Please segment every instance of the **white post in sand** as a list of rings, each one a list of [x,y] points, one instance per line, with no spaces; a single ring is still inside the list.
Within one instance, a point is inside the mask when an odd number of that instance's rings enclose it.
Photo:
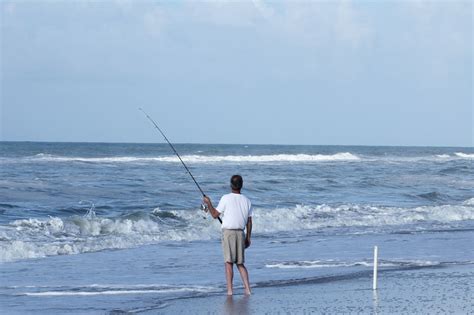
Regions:
[[[373,267],[374,265],[373,274],[373,290],[377,290],[377,277],[378,259],[378,247],[376,246],[374,246],[374,258]]]

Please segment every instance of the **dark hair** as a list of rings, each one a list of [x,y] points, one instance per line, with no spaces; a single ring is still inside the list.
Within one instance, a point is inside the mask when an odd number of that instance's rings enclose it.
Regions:
[[[235,190],[240,190],[242,188],[243,184],[243,180],[241,176],[239,175],[233,175],[231,178],[230,182],[231,184],[231,188]]]

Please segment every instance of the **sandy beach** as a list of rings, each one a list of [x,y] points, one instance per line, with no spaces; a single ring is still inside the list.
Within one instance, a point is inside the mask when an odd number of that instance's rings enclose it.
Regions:
[[[236,294],[230,298],[226,296],[221,253],[218,240],[183,243],[167,243],[124,250],[106,251],[77,255],[68,255],[0,264],[0,273],[2,280],[0,299],[2,314],[34,314],[38,312],[52,314],[187,314],[305,314],[313,313],[390,314],[469,314],[474,310],[473,299],[474,272],[472,246],[473,232],[461,230],[457,232],[431,232],[411,234],[367,235],[339,235],[326,239],[320,236],[307,235],[304,241],[295,241],[293,237],[284,236],[268,239],[257,237],[252,249],[248,252],[248,266],[253,292],[252,296],[244,296],[241,282],[236,273],[234,282]],[[369,242],[379,244],[379,289],[372,291],[372,266]]]
[[[398,271],[385,271],[380,274],[379,290],[373,291],[371,287],[371,280],[370,273],[361,273],[336,280],[329,278],[316,278],[294,283],[274,283],[266,285],[262,284],[254,287],[253,296],[245,296],[241,294],[229,297],[218,294],[190,298],[177,301],[169,301],[155,309],[151,307],[145,314],[263,314],[410,314],[470,314],[474,309],[473,296],[474,270],[472,264],[462,266],[437,266]]]

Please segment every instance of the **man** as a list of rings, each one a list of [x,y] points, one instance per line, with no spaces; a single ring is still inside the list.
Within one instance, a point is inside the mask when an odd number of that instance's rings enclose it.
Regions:
[[[251,242],[252,220],[252,212],[251,203],[249,199],[240,193],[243,185],[243,178],[239,175],[233,175],[230,180],[232,192],[221,197],[218,207],[214,208],[209,197],[204,197],[203,201],[207,206],[213,218],[217,218],[221,214],[223,215],[222,220],[222,247],[224,256],[227,287],[227,295],[233,295],[233,264],[236,263],[244,285],[245,294],[250,295],[251,293],[248,274],[247,270],[244,264],[244,250],[250,246]],[[244,227],[247,232],[244,237]]]

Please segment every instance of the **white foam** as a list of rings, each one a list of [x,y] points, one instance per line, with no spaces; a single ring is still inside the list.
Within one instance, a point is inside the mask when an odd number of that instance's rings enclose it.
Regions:
[[[216,156],[189,155],[183,156],[183,160],[195,163],[222,162],[254,162],[252,163],[261,162],[312,162],[335,161],[356,161],[361,159],[355,155],[348,152],[343,152],[330,155],[316,154],[317,155],[301,154],[287,154],[265,155],[252,155],[242,156],[238,155]],[[177,162],[176,158],[172,157],[163,157],[160,161]]]
[[[438,155],[404,156],[393,156],[371,157],[367,157],[365,161],[371,161],[373,162],[378,161],[382,161],[400,163],[410,163],[427,162],[431,161],[440,162],[449,162],[455,160],[459,160],[459,157],[455,155],[445,154],[436,154]]]
[[[290,269],[301,269],[324,268],[356,267],[360,266],[363,267],[373,267],[373,262],[369,261],[361,261],[349,262],[329,260],[323,261],[319,260],[309,261],[290,261],[267,264],[264,266],[267,268]],[[433,261],[415,260],[381,260],[378,264],[379,267],[399,267],[403,266],[407,267],[430,266],[435,266],[441,263]]]
[[[0,244],[0,262],[12,261],[31,258],[40,258],[55,255],[75,254],[98,251],[106,249],[119,249],[135,247],[139,245],[150,244],[165,241],[186,241],[211,239],[211,235],[218,235],[218,226],[208,224],[190,225],[186,229],[170,227],[148,218],[134,220],[119,218],[115,219],[103,218],[95,216],[81,217],[75,216],[67,219],[52,217],[46,220],[30,219],[13,221],[9,226],[0,226],[0,235],[4,235]],[[175,212],[176,216],[186,220],[190,219],[202,223],[202,211],[197,210],[201,213],[186,211]]]
[[[67,255],[98,251],[106,249],[120,249],[168,241],[183,241],[206,240],[220,237],[220,225],[201,211],[182,211],[174,210],[169,212],[174,218],[172,223],[147,216],[135,220],[122,218],[105,218],[97,216],[60,218],[16,220],[7,226],[0,226],[0,262],[32,258],[39,258],[54,255]],[[381,207],[362,205],[341,205],[336,207],[327,205],[298,205],[294,208],[262,209],[254,209],[254,230],[255,234],[289,231],[335,228],[352,228],[354,233],[358,232],[357,227],[373,227],[379,229],[425,223],[435,222],[446,223],[468,220],[474,220],[474,212],[472,208],[474,197],[459,205],[426,206],[413,208]],[[180,222],[179,227],[174,226],[176,219]],[[154,210],[155,215],[160,214],[161,210]]]
[[[297,261],[283,262],[270,264],[266,264],[265,267],[267,268],[290,269],[302,269],[323,268],[346,267],[355,266],[358,264],[356,263],[352,263],[336,262],[331,260],[327,261],[313,260],[315,261]],[[366,264],[365,262],[362,263]]]
[[[314,162],[337,161],[356,161],[361,159],[355,155],[348,152],[339,153],[326,155],[322,154],[308,155],[310,154],[287,154],[265,155],[224,155],[226,156],[213,155],[209,156],[205,155],[185,155],[181,156],[185,162],[196,163],[239,162],[237,163],[248,162],[256,163],[260,162],[264,163],[271,162]],[[57,156],[45,154],[40,154],[35,156],[35,158],[45,161],[68,162],[75,162],[110,163],[150,162],[176,162],[180,163],[179,159],[175,156],[149,157],[135,157],[131,156],[113,157],[73,157]]]
[[[474,159],[474,153],[469,153],[457,152],[450,154],[445,153],[432,155],[408,156],[392,156],[388,155],[378,156],[370,156],[372,155],[361,156],[348,152],[341,152],[332,154],[279,154],[257,155],[213,155],[191,154],[181,156],[184,161],[190,163],[299,163],[322,162],[344,162],[353,161],[376,162],[405,163],[428,162],[426,161],[448,162],[453,160],[466,159]],[[45,162],[76,162],[112,164],[119,163],[180,163],[179,159],[173,155],[159,156],[117,156],[95,157],[65,156],[54,155],[41,153],[34,156],[19,158],[0,158],[1,163]]]
[[[194,289],[181,288],[179,289],[171,289],[149,290],[118,290],[96,291],[56,291],[34,292],[26,292],[21,295],[34,296],[82,296],[105,295],[114,295],[137,294],[162,294],[167,293],[190,292],[204,292],[202,291],[198,291]]]
[[[134,294],[167,293],[159,290],[122,290],[120,291],[112,291],[90,292],[64,291],[56,291],[34,292],[25,292],[20,295],[33,296],[80,296],[103,295],[115,295]]]
[[[32,230],[45,230],[49,234],[53,234],[61,231],[64,229],[64,225],[63,221],[59,218],[55,217],[50,217],[50,219],[46,221],[37,219],[31,219],[17,220],[11,223],[11,226],[14,226],[19,231],[27,229],[31,231]]]
[[[42,161],[63,162],[80,162],[103,163],[119,163],[142,162],[147,162],[160,161],[161,158],[157,157],[135,157],[131,156],[101,157],[73,157],[59,156],[47,154],[36,154],[35,158]]]
[[[460,152],[456,152],[455,155],[458,157],[466,159],[474,159],[474,154],[469,154]]]
[[[19,293],[19,295],[34,296],[84,296],[107,295],[117,295],[140,294],[164,294],[169,293],[192,292],[196,292],[205,293],[219,290],[215,287],[195,286],[184,286],[178,287],[174,286],[152,285],[115,285],[111,286],[107,285],[93,285],[79,288],[74,288],[74,290],[63,290],[63,287],[53,291],[27,292]]]
[[[315,229],[337,227],[380,226],[388,226],[410,224],[429,221],[446,222],[469,220],[474,220],[474,212],[471,208],[464,205],[425,206],[413,208],[381,207],[353,205],[343,205],[336,207],[332,207],[328,205],[308,206],[297,205],[294,209],[283,208],[272,210],[267,210],[255,211],[254,215],[255,221],[265,222],[265,224],[256,226],[256,231],[261,232],[289,231],[297,229]]]
[[[472,198],[471,198],[467,200],[464,201],[463,204],[464,205],[470,206],[474,206],[474,197]]]

